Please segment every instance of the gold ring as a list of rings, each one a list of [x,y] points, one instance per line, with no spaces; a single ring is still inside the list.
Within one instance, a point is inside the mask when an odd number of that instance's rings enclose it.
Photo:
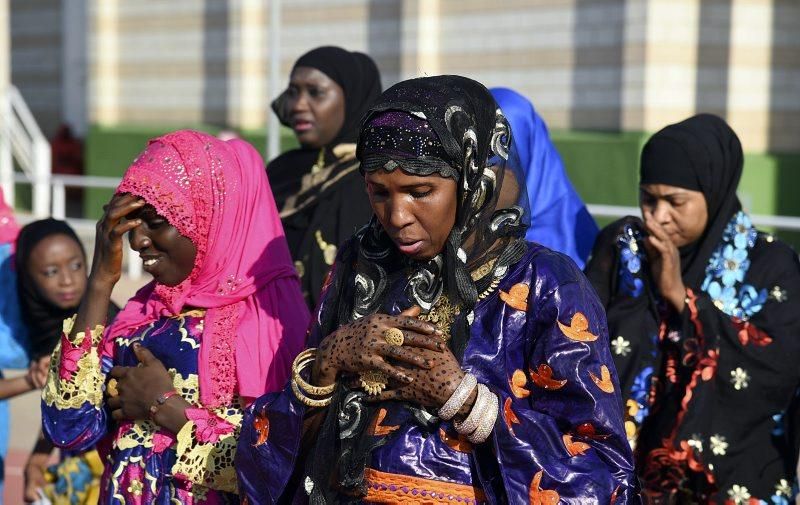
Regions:
[[[372,370],[370,371],[360,372],[359,375],[361,385],[368,394],[373,396],[378,395],[387,387],[388,379],[383,372],[376,370]]]
[[[117,381],[115,378],[111,378],[108,382],[106,388],[109,397],[117,397],[119,393],[118,394],[117,385]]]
[[[400,329],[392,327],[384,331],[383,335],[386,342],[393,346],[402,346],[404,342],[404,334]]]

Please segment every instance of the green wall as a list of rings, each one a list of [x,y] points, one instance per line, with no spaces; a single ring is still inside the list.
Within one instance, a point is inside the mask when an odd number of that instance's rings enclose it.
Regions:
[[[635,206],[638,201],[638,163],[640,150],[650,134],[640,132],[618,133],[554,131],[550,133],[559,150],[574,186],[587,203]],[[766,153],[748,153],[745,157],[745,166],[739,194],[745,209],[753,213],[800,216],[800,199],[795,195],[800,189],[800,154]],[[162,128],[135,126],[99,127],[94,125],[89,131],[86,144],[86,175],[121,176],[128,165],[143,148],[148,140],[176,127]],[[90,190],[85,192],[85,217],[98,218],[104,205],[111,196],[111,190]],[[242,136],[263,153],[265,143],[265,130],[244,132]],[[296,142],[290,130],[283,128],[281,141],[283,150],[296,146]],[[800,233],[784,232],[778,234],[800,250]],[[216,134],[218,129],[208,126],[193,126],[200,130]],[[602,225],[609,220],[598,220]]]

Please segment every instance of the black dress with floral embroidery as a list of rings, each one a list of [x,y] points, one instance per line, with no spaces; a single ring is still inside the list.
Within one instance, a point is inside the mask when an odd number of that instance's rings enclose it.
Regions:
[[[628,438],[636,451],[639,475],[651,503],[709,503],[790,505],[797,493],[794,468],[798,452],[787,418],[797,415],[795,396],[800,385],[800,264],[796,252],[770,235],[756,231],[746,213],[739,211],[731,218],[707,264],[701,285],[689,286],[686,307],[680,315],[667,307],[658,295],[641,242],[644,234],[640,220],[629,217],[608,226],[601,234],[586,273],[596,286],[608,313],[609,335],[622,388]]]

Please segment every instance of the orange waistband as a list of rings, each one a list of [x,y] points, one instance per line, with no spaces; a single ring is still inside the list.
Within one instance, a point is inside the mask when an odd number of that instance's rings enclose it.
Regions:
[[[423,478],[382,472],[372,469],[365,469],[365,478],[368,491],[364,501],[371,503],[397,503],[433,505],[438,504],[471,504],[475,505],[486,502],[486,497],[482,490],[473,486]]]

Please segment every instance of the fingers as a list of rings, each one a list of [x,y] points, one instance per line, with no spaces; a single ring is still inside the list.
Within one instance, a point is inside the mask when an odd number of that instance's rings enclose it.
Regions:
[[[127,419],[124,413],[122,408],[120,408],[111,412],[111,415],[114,420],[119,422],[123,421]]]
[[[42,370],[47,371],[49,368],[51,360],[51,356],[45,356],[41,358],[40,358],[38,362],[39,369]]]
[[[392,366],[388,363],[382,360],[375,362],[373,368],[384,373],[388,377],[404,384],[409,384],[413,382],[413,378],[409,376]]]
[[[31,379],[34,385],[38,389],[42,389],[46,385],[47,379],[47,374],[43,374],[39,371],[35,371],[35,372],[31,374]]]
[[[398,315],[416,318],[419,316],[421,312],[421,308],[419,306],[415,305],[405,310]]]
[[[366,400],[371,403],[386,401],[399,400],[404,400],[403,391],[402,389],[390,389],[382,391],[379,395],[373,396],[367,396]]]
[[[122,402],[121,397],[118,396],[114,397],[108,397],[106,400],[106,404],[112,412],[116,410],[118,410],[122,408]]]
[[[127,233],[132,230],[141,225],[142,221],[139,219],[135,219],[116,224],[109,234],[112,239],[120,239]]]
[[[116,366],[110,370],[109,375],[116,379],[124,379],[132,367]]]
[[[113,195],[109,202],[102,206],[104,212],[106,212],[110,209],[115,207],[122,203],[123,204],[137,199],[138,198],[129,193],[119,193]]]
[[[141,364],[149,365],[159,361],[147,348],[142,345],[137,343],[132,346],[134,353]]]
[[[432,362],[424,357],[408,348],[398,346],[386,345],[384,349],[384,356],[411,365],[428,370],[434,367]]]
[[[147,203],[141,198],[127,193],[125,194],[115,195],[106,207],[107,216],[112,219],[119,219],[131,212],[145,205]]]
[[[662,241],[670,241],[669,235],[663,227],[648,210],[644,212],[645,221],[645,225],[648,231],[651,235],[656,237]]]
[[[425,335],[440,335],[443,333],[435,327],[436,326],[428,322],[417,319],[413,317],[403,316],[396,316],[390,319],[387,324],[392,324],[392,319],[394,320],[394,326],[400,329],[412,330]]]
[[[442,352],[447,348],[446,344],[440,340],[439,336],[433,336],[425,335],[408,330],[403,331],[404,339],[403,344],[404,346],[415,347],[426,349],[433,351]]]
[[[667,255],[670,251],[669,242],[665,242],[653,236],[648,236],[645,242],[646,247],[649,244],[655,250],[662,255]]]
[[[141,208],[147,203],[144,200],[130,195],[125,195],[125,198],[115,202],[112,198],[112,204],[109,205],[106,211],[106,215],[103,220],[107,223],[109,227],[115,227],[122,219],[132,212]]]

